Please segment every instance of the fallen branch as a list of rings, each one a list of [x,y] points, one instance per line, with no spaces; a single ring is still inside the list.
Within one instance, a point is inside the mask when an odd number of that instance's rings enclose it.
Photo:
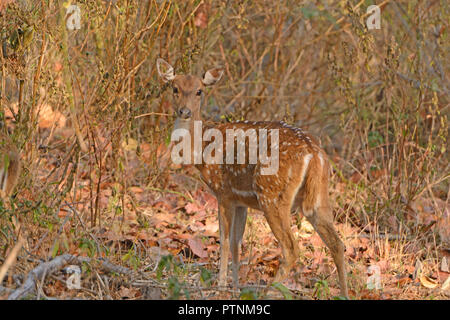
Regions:
[[[122,266],[116,265],[107,260],[103,258],[99,258],[98,261],[101,262],[101,268],[106,272],[122,274],[130,276],[134,274],[134,272],[130,269]],[[77,259],[79,263],[84,262],[89,263],[93,260],[87,257],[77,257]]]
[[[28,275],[23,285],[19,288],[9,295],[8,300],[16,300],[21,298],[31,293],[34,293],[36,289],[36,280],[41,278],[44,273],[50,274],[60,269],[72,259],[73,259],[73,256],[69,254],[65,254],[60,256],[59,256],[52,260],[51,261],[42,263],[32,270]]]
[[[9,295],[8,300],[15,300],[20,299],[30,294],[34,294],[36,291],[36,280],[41,279],[42,283],[45,279],[45,276],[48,276],[57,271],[67,264],[70,263],[91,263],[94,259],[86,257],[77,257],[69,254],[65,254],[57,257],[50,261],[41,263],[29,273],[23,285],[14,291]],[[125,267],[119,266],[112,263],[105,259],[102,258],[98,260],[102,269],[108,272],[112,272],[120,274],[133,275],[133,271]]]

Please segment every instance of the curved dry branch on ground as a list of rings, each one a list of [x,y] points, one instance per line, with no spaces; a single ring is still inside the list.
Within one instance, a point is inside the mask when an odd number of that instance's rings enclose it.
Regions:
[[[41,263],[31,271],[29,272],[23,285],[14,291],[9,295],[8,300],[17,300],[34,293],[36,290],[37,280],[44,280],[42,278],[51,274],[59,270],[68,263],[76,263],[80,264],[84,262],[89,264],[95,260],[87,257],[78,257],[68,254],[64,254],[54,258],[53,260]],[[108,272],[113,272],[128,275],[132,275],[133,273],[130,269],[120,266],[114,264],[105,259],[98,259],[102,269]]]

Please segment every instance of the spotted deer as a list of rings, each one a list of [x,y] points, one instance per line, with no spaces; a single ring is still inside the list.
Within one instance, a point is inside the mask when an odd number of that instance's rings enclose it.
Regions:
[[[4,134],[0,133],[0,196],[3,200],[10,196],[15,186],[16,186],[21,169],[21,164],[19,152],[9,137]]]
[[[266,142],[271,151],[278,152],[279,168],[271,174],[262,174],[263,164],[259,158],[255,163],[249,163],[250,147],[250,138],[239,141],[237,136],[222,142],[224,152],[222,162],[209,161],[215,154],[204,154],[199,164],[194,162],[203,180],[217,198],[218,202],[220,237],[220,250],[219,285],[226,285],[229,253],[231,248],[232,264],[232,276],[234,285],[238,286],[239,250],[245,228],[248,207],[263,212],[271,229],[282,248],[283,259],[274,278],[274,282],[282,281],[288,276],[299,255],[299,248],[291,230],[291,211],[300,210],[318,233],[330,251],[337,268],[341,294],[347,297],[347,286],[344,256],[345,247],[334,227],[332,213],[329,203],[328,185],[329,181],[329,163],[326,155],[314,138],[300,129],[281,122],[260,122],[239,121],[232,123],[206,123],[201,129],[200,136],[204,135],[209,128],[224,135],[231,130],[255,131],[258,139],[262,137],[263,130],[270,132]],[[173,90],[173,99],[176,110],[176,118],[174,130],[183,129],[188,137],[195,135],[195,124],[202,120],[201,110],[204,86],[212,86],[222,78],[223,70],[218,68],[207,71],[202,78],[191,75],[175,75],[173,67],[162,59],[157,59],[157,68],[159,75],[164,82],[170,82]],[[229,159],[224,159],[230,155],[227,148],[232,144],[233,153],[235,142],[238,150],[240,144],[246,152],[244,163],[237,161],[237,154],[233,154]],[[194,143],[188,146],[193,159],[198,156]],[[272,138],[278,136],[280,140],[274,142]],[[205,140],[201,145],[205,148]],[[234,163],[225,161],[232,159]]]

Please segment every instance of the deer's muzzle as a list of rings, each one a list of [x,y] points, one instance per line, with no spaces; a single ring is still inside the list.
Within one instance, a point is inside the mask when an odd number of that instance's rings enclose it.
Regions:
[[[192,115],[191,110],[185,107],[178,109],[178,117],[185,120],[190,119]]]

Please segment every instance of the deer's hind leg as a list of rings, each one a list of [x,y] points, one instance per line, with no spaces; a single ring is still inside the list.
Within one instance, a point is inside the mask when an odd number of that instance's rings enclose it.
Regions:
[[[332,211],[329,204],[328,187],[328,179],[326,170],[322,171],[323,176],[318,177],[317,172],[321,173],[319,170],[315,170],[314,174],[317,175],[311,180],[312,176],[307,177],[304,200],[302,204],[302,210],[304,215],[318,233],[321,238],[330,251],[338,271],[339,282],[342,296],[348,297],[347,282],[347,277],[345,265],[345,259],[344,254],[345,250],[345,246],[338,234],[334,226]]]
[[[345,246],[338,234],[334,226],[332,219],[327,218],[331,213],[331,209],[328,207],[318,207],[314,212],[312,216],[307,216],[308,220],[313,226],[330,251],[337,268],[341,291],[341,295],[348,297],[347,286],[347,277],[346,273],[344,251],[345,253]]]
[[[235,212],[232,218],[232,222],[230,232],[230,242],[232,257],[232,269],[233,283],[236,288],[239,282],[238,283],[239,260],[239,249],[245,229],[247,214],[247,207],[237,206],[235,208]]]
[[[278,282],[282,281],[287,278],[299,255],[299,251],[298,244],[291,230],[291,203],[281,203],[277,206],[272,205],[266,207],[263,211],[270,227],[281,247],[283,256],[283,260],[281,262],[277,273],[273,281]]]

